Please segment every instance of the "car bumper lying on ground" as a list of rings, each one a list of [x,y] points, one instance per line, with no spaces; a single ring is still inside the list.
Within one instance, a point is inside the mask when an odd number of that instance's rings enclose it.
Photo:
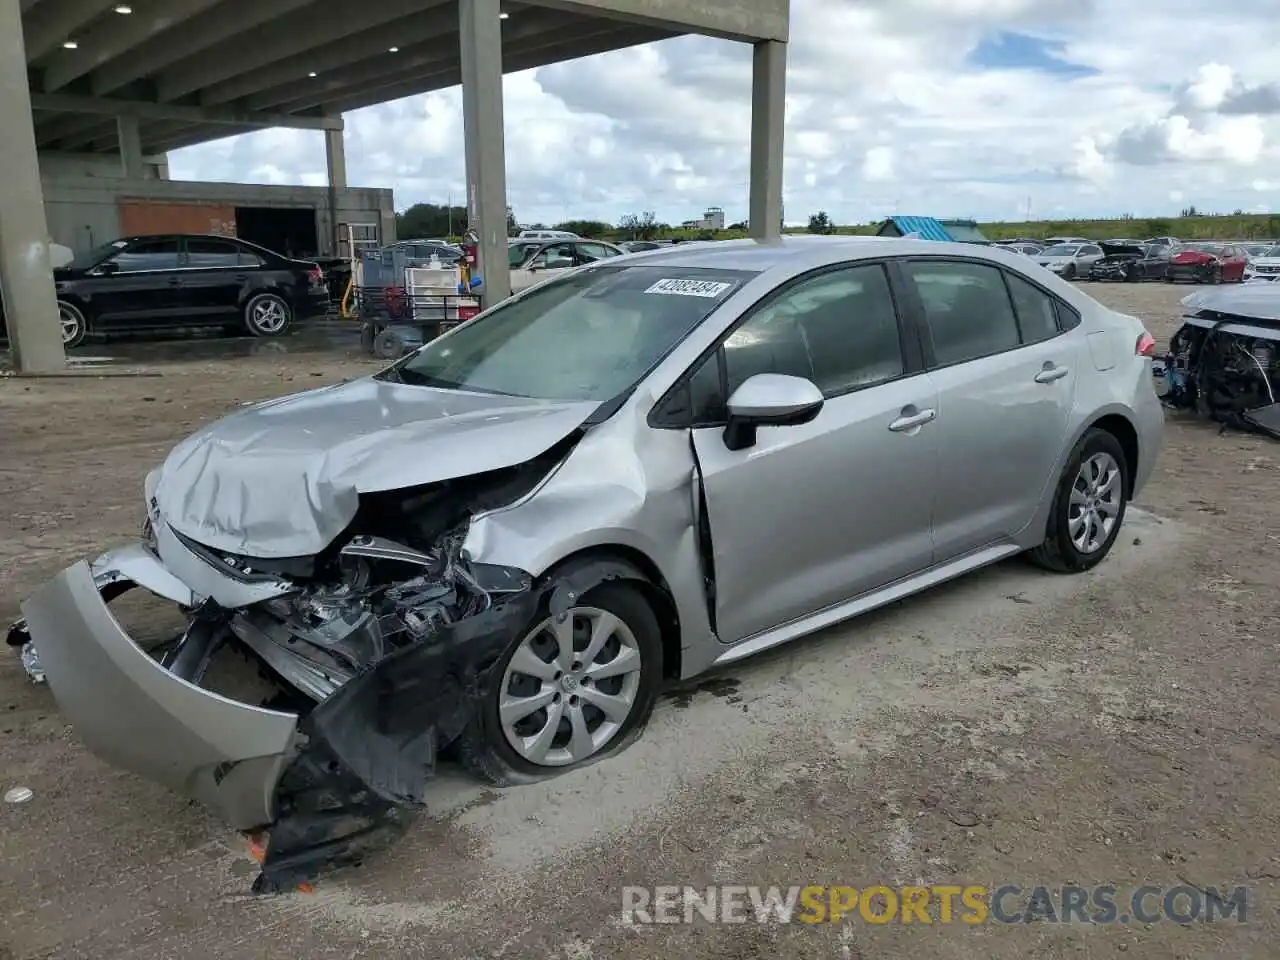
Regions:
[[[292,749],[298,716],[237,702],[199,687],[151,657],[125,633],[107,605],[89,565],[82,561],[68,568],[34,594],[22,607],[43,669],[62,712],[91,750],[111,764],[143,775],[203,802],[240,830],[271,824],[276,814],[274,794],[288,752]],[[155,573],[168,575],[154,558]],[[102,573],[119,574],[118,569],[102,568]]]
[[[250,616],[263,614],[259,601],[231,610],[201,596],[177,572],[207,588],[209,572],[196,566],[205,562],[165,532],[153,543],[138,543],[111,551],[90,564],[78,561],[33,593],[23,605],[24,618],[9,629],[8,644],[23,646],[29,674],[47,681],[60,708],[86,746],[103,760],[201,801],[239,831],[265,831],[268,849],[255,890],[286,890],[328,868],[355,862],[400,834],[420,805],[439,747],[450,742],[473,717],[486,682],[485,668],[531,619],[544,594],[532,591],[528,578],[506,568],[481,568],[492,590],[483,609],[457,621],[435,625],[420,641],[404,645],[367,664],[359,675],[332,684],[312,702],[279,680],[286,675],[297,681],[306,661],[291,664],[244,640]],[[137,586],[179,605],[189,616],[186,631],[159,656],[138,646],[107,605],[111,599]],[[201,686],[208,663],[224,644],[256,660],[299,710],[287,711],[239,701]]]

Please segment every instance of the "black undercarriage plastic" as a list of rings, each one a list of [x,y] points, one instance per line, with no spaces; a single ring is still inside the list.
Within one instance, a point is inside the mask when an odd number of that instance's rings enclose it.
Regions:
[[[307,742],[285,770],[276,790],[278,818],[266,831],[267,849],[253,892],[270,893],[290,891],[328,871],[357,864],[399,838],[422,810],[427,781],[434,775],[437,750],[454,740],[476,716],[483,697],[491,691],[500,655],[545,610],[560,616],[582,595],[606,581],[637,577],[631,566],[605,559],[587,561],[540,585],[515,584],[506,568],[489,568],[489,577],[507,576],[508,592],[486,611],[441,627],[433,637],[397,650],[358,674],[305,716],[299,727]]]

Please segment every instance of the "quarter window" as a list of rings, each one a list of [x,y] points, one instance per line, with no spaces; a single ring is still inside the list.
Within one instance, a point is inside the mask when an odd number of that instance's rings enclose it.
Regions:
[[[1014,305],[1021,333],[1021,339],[1024,344],[1040,342],[1056,336],[1059,332],[1057,313],[1054,299],[1034,285],[1015,274],[1006,272],[1005,276]]]
[[[724,346],[728,396],[751,375],[764,372],[786,374],[810,379],[829,397],[896,378],[905,372],[896,312],[884,268],[877,264],[838,269],[803,281],[775,298],[727,337]]]
[[[973,263],[936,261],[917,261],[905,264],[905,273],[917,291],[924,310],[932,342],[935,364],[942,366],[966,361],[1016,348],[1020,342],[1018,327],[1005,283],[998,268]]]

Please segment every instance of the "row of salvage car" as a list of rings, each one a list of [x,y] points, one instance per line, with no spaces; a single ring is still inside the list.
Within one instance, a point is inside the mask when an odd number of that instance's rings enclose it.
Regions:
[[[1160,242],[1105,241],[1101,242],[1084,241],[1054,244],[1036,252],[1023,251],[1042,266],[1065,279],[1122,282],[1153,280],[1213,284],[1275,279],[1280,277],[1280,245],[1267,243],[1240,243],[1209,241],[1178,242],[1162,237]]]

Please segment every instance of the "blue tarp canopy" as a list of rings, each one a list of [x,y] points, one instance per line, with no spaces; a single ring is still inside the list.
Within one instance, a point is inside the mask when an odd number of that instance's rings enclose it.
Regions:
[[[913,234],[927,240],[949,242],[953,239],[941,222],[933,217],[908,216],[894,216],[887,219],[877,230],[878,236],[898,236],[903,237]]]

